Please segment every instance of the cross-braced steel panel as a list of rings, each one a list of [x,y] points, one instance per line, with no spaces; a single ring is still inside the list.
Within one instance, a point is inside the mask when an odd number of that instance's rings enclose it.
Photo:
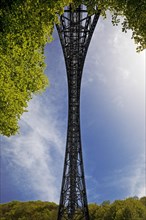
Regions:
[[[80,123],[80,93],[82,73],[85,59],[88,47],[94,30],[100,14],[99,10],[95,15],[89,15],[85,7],[82,5],[73,12],[71,6],[65,8],[64,14],[60,18],[60,24],[57,25],[57,28],[61,43],[65,59],[67,73],[68,83],[69,108],[68,121],[68,125],[67,138],[65,158],[62,184],[60,200],[58,216],[58,220],[89,220],[89,217],[85,182],[83,165],[82,150],[81,144]]]

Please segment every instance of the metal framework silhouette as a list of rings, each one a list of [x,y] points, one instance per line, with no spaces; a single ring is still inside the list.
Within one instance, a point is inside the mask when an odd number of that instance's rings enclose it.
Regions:
[[[100,14],[100,13],[97,9],[94,15],[89,15],[85,6],[81,5],[75,10],[72,10],[71,6],[65,7],[64,14],[60,16],[60,24],[56,25],[61,43],[64,55],[67,73],[68,85],[68,106],[69,110],[68,117],[68,124],[67,137],[65,157],[62,184],[59,207],[58,216],[57,220],[89,220],[88,206],[87,199],[85,181],[83,164],[82,149],[81,143],[80,120],[80,95],[81,83],[83,68],[89,44],[97,22]]]

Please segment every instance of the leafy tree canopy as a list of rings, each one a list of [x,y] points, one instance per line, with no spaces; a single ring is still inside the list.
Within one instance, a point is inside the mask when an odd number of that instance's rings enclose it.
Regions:
[[[57,13],[62,14],[64,6],[69,4],[71,0],[58,0],[54,1],[46,0],[2,0],[0,4],[0,75],[0,133],[7,136],[14,135],[18,130],[18,121],[23,112],[26,111],[27,104],[34,94],[44,90],[48,84],[48,80],[44,73],[45,66],[44,57],[44,45],[51,40],[54,25],[58,20]]]
[[[48,80],[44,72],[45,67],[44,56],[44,47],[46,43],[51,41],[54,24],[58,22],[57,14],[62,14],[65,6],[71,3],[76,7],[80,4],[86,5],[90,13],[94,13],[97,5],[101,13],[105,17],[108,10],[112,13],[112,21],[114,25],[116,25],[121,22],[123,31],[126,32],[130,29],[132,30],[132,37],[137,45],[137,51],[143,50],[146,46],[146,0],[88,0],[24,0],[1,0],[0,5],[0,133],[7,136],[13,135],[17,133],[19,127],[18,125],[18,121],[23,112],[26,111],[28,101],[32,98],[32,95],[44,90],[48,84]],[[122,20],[118,17],[123,16]]]
[[[118,200],[112,203],[106,201],[101,204],[102,205],[93,204],[89,204],[89,206],[90,220],[111,220],[109,219],[116,220],[142,220],[146,219],[146,207],[145,200],[146,202],[146,197],[142,197],[141,199],[130,198],[123,200]],[[12,219],[19,220],[56,220],[57,218],[57,213],[58,207],[55,203],[49,202],[34,201],[24,202],[14,201],[9,203],[3,204],[0,205],[0,219],[3,220],[14,220]],[[82,219],[80,217],[80,215],[78,219]]]
[[[49,202],[45,202],[37,201],[33,202],[33,201],[26,202],[12,201],[14,202],[7,203],[0,206],[0,214],[1,220],[14,220],[12,219],[19,220],[46,220],[50,219],[51,220],[55,219],[56,220],[57,214],[57,206],[55,203]]]
[[[128,30],[132,30],[132,37],[137,45],[137,51],[139,52],[145,49],[146,47],[146,0],[138,0],[140,1],[134,0],[83,0],[77,1],[79,0],[73,0],[74,4],[77,5],[83,3],[88,7],[88,10],[91,14],[95,12],[95,8],[97,8],[101,11],[101,15],[106,16],[107,11],[110,11],[112,15],[112,21],[113,25],[117,25],[121,22],[123,32],[127,32]]]

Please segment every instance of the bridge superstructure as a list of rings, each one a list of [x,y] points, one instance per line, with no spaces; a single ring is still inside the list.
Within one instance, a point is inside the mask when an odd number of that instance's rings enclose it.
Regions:
[[[61,191],[59,208],[58,215],[58,220],[89,220],[89,216],[87,198],[84,173],[82,151],[81,139],[80,124],[80,98],[81,82],[84,63],[88,48],[96,25],[100,15],[100,11],[96,10],[96,13],[90,16],[85,6],[81,5],[75,10],[72,9],[71,5],[64,9],[64,14],[60,16],[60,24],[56,25],[62,47],[65,60],[67,74],[68,86],[68,123],[67,136],[65,157]]]

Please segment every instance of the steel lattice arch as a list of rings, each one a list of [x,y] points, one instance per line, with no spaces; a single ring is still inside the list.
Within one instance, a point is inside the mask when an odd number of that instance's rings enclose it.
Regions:
[[[56,25],[58,32],[64,55],[66,67],[68,83],[68,125],[66,147],[64,166],[59,208],[58,215],[58,220],[89,220],[89,216],[87,198],[85,182],[84,173],[82,151],[81,139],[80,124],[80,96],[81,82],[84,63],[90,41],[100,14],[98,10],[93,16],[89,15],[85,6],[81,5],[75,10],[72,10],[71,6],[65,7],[64,14],[60,16],[60,24]]]

